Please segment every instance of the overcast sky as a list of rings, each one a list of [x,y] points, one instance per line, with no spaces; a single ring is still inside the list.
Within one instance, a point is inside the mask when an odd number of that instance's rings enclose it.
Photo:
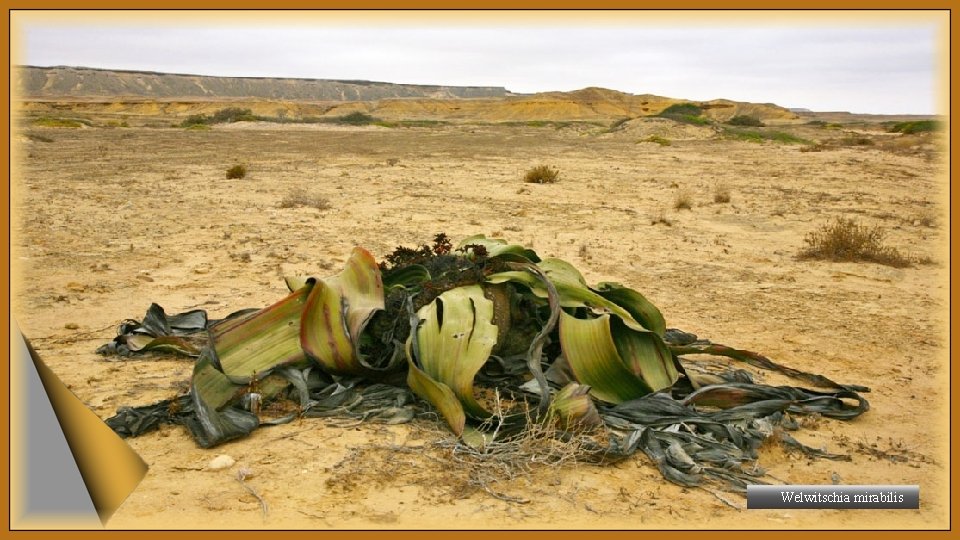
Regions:
[[[595,24],[520,25],[514,24],[423,24],[405,19],[402,26],[350,24],[228,25],[179,24],[166,18],[163,23],[100,23],[87,17],[73,24],[32,22],[22,25],[19,63],[44,66],[65,65],[230,76],[265,76],[371,80],[402,83],[496,86],[523,93],[599,86],[636,94],[645,93],[696,100],[724,98],[825,111],[841,110],[863,113],[936,113],[943,79],[938,77],[940,36],[935,25],[918,20],[891,25],[791,23],[738,25],[729,20],[712,26],[701,21],[694,25]]]

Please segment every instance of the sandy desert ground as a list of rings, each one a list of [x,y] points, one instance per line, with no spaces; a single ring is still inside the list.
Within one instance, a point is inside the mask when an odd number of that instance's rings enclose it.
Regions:
[[[199,449],[182,427],[170,426],[128,442],[151,467],[145,479],[108,523],[108,528],[664,528],[945,528],[949,525],[947,177],[940,143],[917,139],[909,143],[870,125],[844,128],[877,142],[802,153],[799,145],[722,140],[705,131],[638,120],[613,134],[595,126],[455,125],[407,128],[239,123],[198,132],[174,128],[44,128],[26,125],[14,139],[13,317],[45,361],[79,398],[104,419],[123,405],[149,404],[185,389],[192,362],[167,356],[119,360],[94,354],[124,318],[140,318],[153,300],[172,313],[201,307],[217,318],[240,308],[266,306],[286,294],[282,276],[335,274],[355,244],[381,257],[397,246],[427,243],[441,230],[456,240],[478,232],[504,238],[573,262],[591,282],[614,279],[641,291],[661,308],[670,325],[728,345],[759,351],[787,365],[870,387],[871,410],[856,421],[819,420],[796,436],[807,444],[851,455],[851,462],[809,459],[774,446],[762,451],[760,464],[785,483],[830,484],[835,474],[846,484],[919,484],[922,509],[897,511],[737,510],[744,498],[673,486],[641,455],[608,467],[576,464],[505,482],[497,489],[530,502],[523,504],[460,489],[456,475],[437,467],[435,442],[444,436],[428,422],[393,427],[314,418],[258,430],[251,437],[208,450]],[[889,244],[927,262],[901,269],[873,264],[798,261],[806,233],[841,215],[886,228]],[[542,162],[561,169],[559,184],[524,184],[524,171]],[[297,190],[329,202],[329,209],[281,206]],[[820,141],[851,134],[815,126],[793,126],[796,135]],[[241,466],[256,473],[245,481],[270,505],[265,519],[259,503],[234,477]],[[235,467],[214,471],[205,467],[219,453],[237,459]],[[248,177],[227,181],[223,172],[236,162],[248,165]],[[682,190],[692,196],[693,208],[677,211],[673,202]],[[638,142],[653,133],[672,139],[671,146]],[[729,189],[730,203],[713,202],[717,187]],[[766,373],[763,381],[790,382]]]

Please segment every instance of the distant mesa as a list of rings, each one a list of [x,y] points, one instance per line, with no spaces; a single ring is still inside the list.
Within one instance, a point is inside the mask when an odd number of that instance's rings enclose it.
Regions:
[[[121,97],[168,98],[243,98],[287,100],[334,101],[364,101],[391,98],[423,97],[440,99],[458,98],[504,97],[509,93],[503,87],[483,87],[397,84],[371,81],[252,77],[220,77],[197,75],[60,66],[50,67],[22,66],[17,68],[17,88],[21,95],[28,98],[94,97],[110,98]]]
[[[400,84],[372,81],[253,77],[226,77],[63,66],[48,67],[17,66],[13,83],[25,110],[38,114],[57,104],[90,114],[107,113],[119,115],[183,117],[198,114],[210,114],[226,106],[250,109],[256,115],[297,118],[338,116],[360,112],[385,121],[412,120],[460,122],[478,121],[497,122],[561,121],[610,122],[658,115],[672,105],[686,102],[695,105],[708,120],[723,121],[742,114],[765,120],[795,121],[799,115],[785,108],[770,104],[747,103],[721,99],[699,102],[647,94],[631,94],[609,89],[592,87],[566,92],[545,92],[534,94],[515,94],[503,87]]]

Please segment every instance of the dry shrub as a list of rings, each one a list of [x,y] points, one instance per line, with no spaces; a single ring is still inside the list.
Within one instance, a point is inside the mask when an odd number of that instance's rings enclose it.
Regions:
[[[922,140],[918,137],[902,136],[895,139],[892,139],[884,142],[883,147],[884,149],[895,152],[908,152],[918,147],[922,144]]]
[[[308,207],[315,208],[321,211],[329,209],[331,205],[328,199],[319,195],[310,193],[303,189],[295,189],[285,196],[279,203],[279,208],[289,208]]]
[[[919,155],[931,159],[937,156],[942,150],[943,140],[938,138],[936,134],[926,133],[920,133],[922,134],[902,135],[895,137],[888,137],[880,140],[877,146],[880,150],[902,155]]]
[[[591,436],[596,434],[588,432],[565,432],[549,423],[533,422],[528,420],[526,428],[514,435],[499,437],[479,448],[464,443],[461,439],[448,437],[437,443],[447,450],[451,469],[460,471],[466,479],[464,487],[466,491],[483,491],[496,498],[513,502],[525,503],[530,501],[506,494],[502,489],[517,481],[530,483],[537,474],[581,463],[596,463],[602,460],[604,455],[604,442]]]
[[[682,189],[678,191],[675,197],[673,207],[677,210],[685,209],[690,210],[693,206],[693,197],[691,192],[687,189]]]
[[[813,259],[849,262],[871,262],[900,268],[910,266],[912,260],[893,247],[884,245],[885,233],[879,226],[869,227],[851,219],[839,218],[833,222],[824,225],[818,230],[810,233],[804,238],[807,246],[798,256],[802,259]]]
[[[404,444],[370,444],[354,447],[341,461],[330,468],[332,475],[325,481],[328,491],[344,493],[351,492],[355,498],[365,492],[375,492],[391,485],[417,485],[424,490],[420,495],[426,499],[466,498],[481,492],[500,500],[522,504],[531,502],[510,492],[529,491],[530,486],[544,483],[544,475],[559,475],[564,468],[581,463],[602,463],[607,442],[599,434],[587,432],[564,432],[548,423],[529,422],[523,430],[511,435],[502,434],[493,441],[480,446],[472,446],[455,436],[439,423],[419,422],[410,425],[412,432]],[[494,416],[493,423],[503,422],[503,417]],[[487,429],[498,430],[497,426],[487,425]]]
[[[713,197],[713,201],[716,203],[729,203],[731,200],[731,194],[729,188],[724,184],[717,184],[714,186]]]
[[[239,164],[231,167],[226,170],[226,179],[241,179],[245,177],[247,173],[247,168],[243,165]]]
[[[550,167],[546,165],[540,165],[530,169],[525,175],[523,180],[527,183],[535,183],[539,184],[556,183],[559,177],[559,170]]]

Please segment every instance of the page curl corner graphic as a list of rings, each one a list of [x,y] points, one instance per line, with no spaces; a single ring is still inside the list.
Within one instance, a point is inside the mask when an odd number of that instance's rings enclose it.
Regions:
[[[67,388],[41,359],[16,326],[12,325],[10,332],[11,446],[10,529],[47,529],[100,528],[104,525],[145,476],[148,467],[139,455],[133,450]]]

